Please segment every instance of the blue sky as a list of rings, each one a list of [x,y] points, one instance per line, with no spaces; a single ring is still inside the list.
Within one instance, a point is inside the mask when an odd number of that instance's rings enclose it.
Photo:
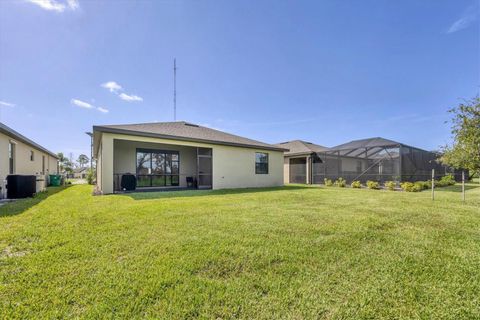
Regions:
[[[89,138],[83,133],[96,124],[108,124],[168,121],[173,119],[173,57],[177,59],[178,120],[185,120],[271,143],[301,139],[328,146],[332,146],[354,139],[381,136],[428,149],[435,149],[449,140],[447,109],[479,93],[480,84],[480,50],[479,1],[445,0],[361,1],[181,1],[1,0],[0,5],[0,103],[1,121],[56,152],[89,154]]]

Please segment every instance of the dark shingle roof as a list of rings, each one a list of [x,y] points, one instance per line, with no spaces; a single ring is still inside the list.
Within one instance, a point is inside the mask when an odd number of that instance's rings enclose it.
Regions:
[[[235,135],[206,127],[181,121],[176,122],[162,122],[138,124],[110,125],[94,126],[93,129],[95,131],[135,135],[177,140],[191,141],[234,146],[254,148],[281,151],[285,151],[285,149],[269,144]]]
[[[337,146],[330,148],[330,151],[341,150],[353,149],[362,148],[383,147],[386,146],[397,146],[402,145],[401,143],[391,140],[379,137],[374,137],[376,138],[371,138],[358,140],[354,140]]]
[[[18,140],[22,142],[46,153],[57,159],[58,159],[58,156],[54,153],[50,151],[38,144],[19,133],[11,128],[2,123],[0,123],[0,132],[2,132],[8,136],[12,137],[14,139]]]
[[[291,155],[310,154],[319,152],[323,152],[329,150],[329,148],[319,145],[304,141],[300,140],[295,140],[293,141],[285,142],[277,144],[275,145],[281,148],[285,148],[290,150],[287,152],[285,152],[285,155]]]

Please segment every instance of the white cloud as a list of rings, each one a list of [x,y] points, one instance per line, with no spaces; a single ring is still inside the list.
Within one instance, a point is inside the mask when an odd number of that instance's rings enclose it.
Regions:
[[[68,5],[71,10],[75,10],[79,8],[79,5],[78,0],[67,0],[67,3]]]
[[[63,2],[59,2],[58,0],[26,0],[26,1],[37,5],[46,10],[51,11],[62,12],[68,9],[73,11],[79,8],[79,5],[78,0],[67,0]]]
[[[115,93],[121,90],[122,90],[122,88],[119,84],[114,81],[111,81],[101,84],[101,86],[107,89],[111,92],[115,92]]]
[[[123,100],[131,102],[134,101],[143,101],[143,98],[140,97],[135,95],[128,95],[124,93],[122,93],[118,96]]]
[[[123,87],[114,81],[110,81],[105,83],[101,84],[102,87],[107,89],[111,92],[117,94],[122,100],[130,102],[139,102],[143,101],[143,98],[139,96],[135,95],[130,95],[123,92],[120,93],[120,91],[123,91]]]
[[[0,101],[0,106],[11,107],[15,107],[15,104],[3,101]]]
[[[97,107],[87,102],[76,99],[71,99],[71,102],[72,104],[81,108],[88,109],[94,109],[102,113],[108,113],[109,111],[107,108],[103,107]]]
[[[447,34],[455,33],[456,32],[466,28],[470,25],[475,21],[477,20],[478,16],[478,10],[477,6],[469,6],[465,11],[461,18],[460,18],[453,23],[447,31]]]
[[[71,99],[71,102],[72,104],[82,108],[90,109],[94,108],[94,106],[86,102],[76,99]]]

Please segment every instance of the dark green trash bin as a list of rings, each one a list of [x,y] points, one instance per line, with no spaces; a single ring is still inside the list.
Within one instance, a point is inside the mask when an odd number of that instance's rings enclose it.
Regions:
[[[59,175],[49,175],[50,181],[50,186],[60,186],[61,184],[61,176]]]

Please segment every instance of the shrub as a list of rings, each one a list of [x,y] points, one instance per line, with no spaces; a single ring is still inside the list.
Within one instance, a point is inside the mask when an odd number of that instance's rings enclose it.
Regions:
[[[450,174],[444,176],[440,179],[440,183],[442,183],[446,185],[454,185],[456,182],[454,176]]]
[[[331,179],[329,179],[325,178],[324,181],[325,186],[333,186],[333,183]]]
[[[404,191],[409,192],[418,192],[423,190],[423,183],[419,183],[405,182],[401,184],[401,187]]]
[[[429,188],[429,183],[426,181],[418,181],[414,183],[415,187],[416,188],[420,190],[418,191],[424,190]]]
[[[389,190],[394,191],[396,186],[396,182],[394,181],[386,181],[384,184],[385,187]]]
[[[401,182],[401,187],[404,191],[409,192],[413,192],[414,184],[411,182],[403,182],[402,184]]]
[[[94,179],[95,181],[94,171],[91,169],[89,169],[87,173],[86,179],[87,177],[87,183],[90,185],[94,185],[95,183]]]
[[[446,183],[442,182],[438,180],[435,180],[435,188],[444,187],[446,186]]]
[[[444,187],[454,185],[456,182],[454,176],[450,174],[444,176],[439,180],[435,180],[435,187],[437,188]],[[431,181],[428,181],[428,185],[430,189],[431,187]]]
[[[431,189],[432,185],[432,181],[431,180],[427,180],[424,182],[426,186],[426,189]]]
[[[419,192],[424,190],[425,189],[425,185],[422,183],[414,183],[414,187],[413,188],[414,192]]]
[[[354,188],[361,188],[362,186],[361,182],[356,180],[357,181],[354,181],[351,183],[351,187]]]
[[[335,182],[335,186],[339,187],[343,187],[342,188],[346,186],[346,180],[340,177],[341,178],[338,178]]]
[[[370,189],[380,189],[380,187],[379,182],[375,181],[368,180],[366,183],[367,187]]]

